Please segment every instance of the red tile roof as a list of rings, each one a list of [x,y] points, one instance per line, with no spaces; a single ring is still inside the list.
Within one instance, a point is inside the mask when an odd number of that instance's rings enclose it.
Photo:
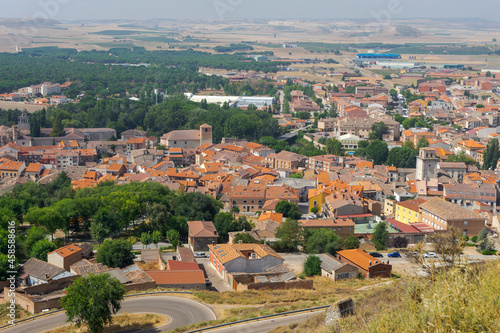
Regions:
[[[145,273],[155,280],[157,285],[175,285],[198,284],[205,284],[205,279],[204,274],[202,270],[198,269],[199,270],[185,270],[169,271],[163,270],[145,271]]]
[[[50,254],[55,252],[63,257],[67,257],[81,251],[81,248],[73,244],[69,244],[56,250],[49,253]]]

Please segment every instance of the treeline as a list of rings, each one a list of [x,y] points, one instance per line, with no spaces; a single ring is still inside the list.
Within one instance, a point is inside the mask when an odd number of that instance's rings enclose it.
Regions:
[[[226,52],[245,51],[251,51],[255,49],[252,46],[244,44],[230,44],[230,46],[217,46],[213,48],[214,50],[215,51],[221,53]]]
[[[241,62],[249,59],[243,56],[227,55],[214,55],[189,49],[184,51],[147,51],[143,48],[118,48],[107,51],[86,51],[78,52],[73,49],[48,48],[25,49],[22,53],[13,54],[7,53],[0,53],[0,93],[10,92],[13,90],[47,81],[62,83],[66,81],[76,81],[81,89],[87,95],[105,97],[117,94],[123,96],[127,93],[131,95],[140,93],[141,89],[148,90],[156,89],[174,91],[188,91],[195,92],[200,89],[220,89],[228,80],[218,76],[208,76],[198,73],[199,66],[235,70],[250,70],[266,72],[278,72],[277,64],[252,61],[248,62]],[[119,66],[115,64],[139,64],[146,63],[150,66]]]
[[[30,122],[36,122],[42,127],[52,127],[56,117],[60,115],[63,127],[90,128],[108,127],[116,130],[118,136],[127,129],[143,129],[151,136],[160,136],[173,130],[186,129],[197,129],[204,123],[210,124],[213,128],[213,142],[220,142],[223,137],[237,137],[241,139],[256,140],[263,136],[269,136],[276,137],[282,134],[282,129],[272,115],[263,111],[232,109],[228,109],[215,104],[203,105],[180,98],[168,99],[157,105],[154,105],[154,95],[144,96],[144,101],[134,102],[127,99],[99,100],[89,97],[83,98],[78,104],[66,104],[56,107],[49,107],[45,110],[38,111],[30,115]],[[15,111],[0,111],[0,120],[6,125],[16,121],[20,113]]]

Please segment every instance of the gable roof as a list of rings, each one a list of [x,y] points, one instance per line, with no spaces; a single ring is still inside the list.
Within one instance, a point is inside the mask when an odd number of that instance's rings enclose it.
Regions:
[[[184,284],[182,285],[191,284],[205,284],[205,279],[204,274],[202,270],[176,270],[172,271],[160,270],[154,270],[150,271],[145,271],[145,273],[155,280],[157,285],[171,285]]]
[[[173,271],[187,271],[192,270],[194,271],[200,269],[197,263],[193,262],[187,262],[175,260],[167,260],[167,264],[168,270]]]
[[[359,249],[353,249],[351,250],[342,250],[337,252],[338,255],[345,258],[365,270],[368,270],[369,267],[374,265],[375,264],[381,263],[382,262],[378,260],[367,253]]]
[[[83,250],[79,247],[73,244],[70,244],[65,246],[48,253],[49,254],[56,253],[65,258],[69,256],[82,251]]]
[[[218,237],[218,234],[216,229],[214,225],[211,221],[190,221],[188,222],[189,232],[189,236],[192,237]]]
[[[327,272],[332,273],[332,271],[336,270],[348,264],[342,262],[329,254],[319,254],[318,256],[321,260],[321,268]]]
[[[33,276],[42,280],[46,280],[54,278],[56,276],[66,272],[64,269],[35,258],[30,258],[21,268],[21,273],[28,275]]]
[[[208,245],[209,249],[222,264],[224,264],[237,258],[241,258],[248,259],[241,251],[250,252],[254,252],[261,258],[268,256],[272,256],[284,261],[284,259],[267,245],[257,244],[230,244]]]

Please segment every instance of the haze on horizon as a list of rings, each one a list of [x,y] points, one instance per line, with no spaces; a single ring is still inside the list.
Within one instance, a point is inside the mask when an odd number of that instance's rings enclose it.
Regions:
[[[0,18],[23,18],[27,19],[40,17],[58,20],[92,20],[115,19],[145,20],[150,19],[270,19],[274,18],[285,19],[372,19],[376,20],[422,18],[439,18],[452,19],[476,17],[492,21],[499,21],[500,1],[484,0],[469,1],[461,0],[358,0],[354,1],[338,0],[312,0],[295,3],[288,0],[273,0],[269,1],[257,0],[148,0],[141,1],[133,0],[88,0],[84,1],[70,0],[18,0],[5,3]]]

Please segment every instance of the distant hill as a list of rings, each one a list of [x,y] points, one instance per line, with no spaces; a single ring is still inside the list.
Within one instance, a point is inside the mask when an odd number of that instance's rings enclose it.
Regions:
[[[402,37],[420,37],[426,35],[426,34],[421,31],[421,30],[404,25],[397,25],[393,26],[390,26],[379,31],[374,33],[373,36]]]
[[[0,19],[0,25],[8,28],[17,29],[25,27],[28,25],[33,25],[37,27],[49,27],[61,24],[59,21],[50,19],[41,19],[41,18],[36,20],[36,25],[33,21],[33,19]]]

